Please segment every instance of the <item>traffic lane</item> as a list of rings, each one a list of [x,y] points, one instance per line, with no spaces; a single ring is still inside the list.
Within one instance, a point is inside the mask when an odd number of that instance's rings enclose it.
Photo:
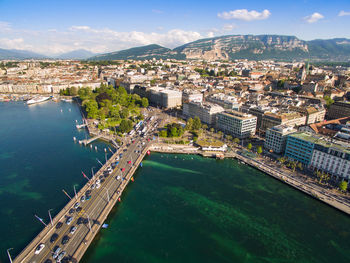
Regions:
[[[60,245],[60,242],[65,234],[66,236],[70,230],[71,225],[73,225],[77,219],[76,217],[73,223],[72,221],[73,224],[67,225],[64,220],[67,218],[68,213],[67,212],[60,220],[63,224],[63,226],[59,229],[52,228],[49,232],[55,231],[54,232],[58,234],[59,236],[57,240],[51,244],[49,240],[53,233],[49,236],[45,243],[43,242],[48,249],[50,250],[43,254],[42,255],[43,251],[38,255],[34,254],[33,259],[36,262],[42,258],[46,258],[51,255],[52,250],[56,245]],[[96,190],[92,191],[91,195],[98,195],[98,191],[94,191],[99,189],[94,189]],[[81,196],[85,195],[85,191],[82,191],[79,196],[79,201]],[[85,208],[83,204],[81,208],[86,209],[86,207],[89,204],[84,202],[85,206]],[[96,174],[98,175],[101,174],[101,168]],[[102,191],[102,189],[99,190]]]

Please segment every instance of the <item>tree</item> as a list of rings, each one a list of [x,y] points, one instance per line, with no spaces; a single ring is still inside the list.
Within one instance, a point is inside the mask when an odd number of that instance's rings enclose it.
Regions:
[[[339,183],[339,187],[341,191],[346,191],[348,186],[348,182],[347,182],[343,180]]]
[[[207,128],[208,130],[208,125],[204,124],[202,125],[202,129],[206,130]]]
[[[202,125],[200,120],[198,116],[196,116],[193,121],[193,130],[198,130],[200,129]]]
[[[252,144],[250,143],[247,145],[247,149],[250,150],[252,149]]]
[[[118,128],[118,130],[122,133],[127,133],[131,131],[132,127],[132,122],[131,120],[127,120],[123,119],[120,124]]]
[[[263,146],[258,146],[257,149],[257,153],[260,154],[263,152],[262,147]]]
[[[176,127],[172,127],[170,131],[170,137],[177,137],[178,135],[178,131]]]
[[[141,105],[144,109],[145,108],[149,106],[149,103],[147,98],[142,98],[141,101]]]
[[[231,141],[232,140],[232,136],[231,135],[227,135],[226,138],[227,140]]]
[[[300,162],[298,162],[297,166],[300,171],[304,170],[303,169],[303,164]]]
[[[326,107],[329,108],[330,106],[330,104],[331,106],[334,102],[335,101],[328,96],[324,96],[324,100],[326,101]]]
[[[159,136],[162,137],[167,137],[167,130],[162,130],[159,132]]]
[[[291,168],[294,173],[297,166],[297,163],[294,161],[290,161],[289,164],[290,169]]]
[[[121,118],[125,119],[128,118],[129,114],[129,110],[126,108],[122,109],[122,111],[120,113]]]
[[[191,129],[192,131],[193,125],[193,119],[191,118],[189,118],[186,123],[186,125],[185,129],[190,131]]]
[[[278,161],[279,162],[283,165],[286,161],[287,160],[283,157],[281,157],[277,159]]]
[[[233,139],[234,143],[239,144],[240,143],[240,139],[239,138],[235,138]]]
[[[216,130],[214,128],[210,128],[210,132],[214,133],[213,132]]]

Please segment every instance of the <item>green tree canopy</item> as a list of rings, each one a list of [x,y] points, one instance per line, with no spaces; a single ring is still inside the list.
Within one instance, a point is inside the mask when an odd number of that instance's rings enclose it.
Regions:
[[[342,180],[339,184],[339,186],[340,190],[345,191],[347,190],[348,184],[346,181]]]
[[[249,150],[253,149],[252,148],[252,144],[250,143],[248,143],[247,148]]]
[[[257,149],[257,153],[260,154],[263,152],[262,146],[258,146]]]
[[[198,116],[196,116],[193,120],[193,127],[192,125],[193,130],[199,130],[201,128],[202,124]]]

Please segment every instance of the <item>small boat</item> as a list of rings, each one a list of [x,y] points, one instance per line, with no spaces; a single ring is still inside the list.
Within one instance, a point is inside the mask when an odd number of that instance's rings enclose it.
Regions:
[[[134,178],[132,177],[131,176],[131,181],[134,182]]]
[[[109,225],[105,223],[102,225],[103,230],[104,229],[108,228]]]
[[[40,103],[46,101],[50,99],[50,97],[36,97],[34,98],[33,98],[27,101],[27,105],[30,105]]]

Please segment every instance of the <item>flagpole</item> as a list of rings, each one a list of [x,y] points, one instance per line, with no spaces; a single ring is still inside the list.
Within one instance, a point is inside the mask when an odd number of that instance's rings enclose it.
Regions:
[[[78,199],[76,191],[75,185],[73,185],[75,195],[76,201]]]
[[[62,188],[63,193],[65,193],[67,197],[71,200],[72,200],[72,199],[67,192],[63,189]]]
[[[47,224],[44,223],[43,219],[37,216],[37,215],[33,215],[44,225],[45,225],[46,228]]]
[[[51,224],[53,227],[53,223],[51,213],[50,211],[54,209],[49,209],[48,211]]]

